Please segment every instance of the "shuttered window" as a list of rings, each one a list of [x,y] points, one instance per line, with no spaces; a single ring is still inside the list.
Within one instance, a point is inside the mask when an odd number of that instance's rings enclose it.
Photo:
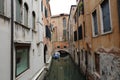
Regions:
[[[93,21],[93,25],[94,35],[98,35],[98,27],[97,22],[97,18],[96,9],[92,14]]]
[[[103,32],[107,32],[112,30],[111,29],[110,17],[109,4],[109,0],[104,0],[104,1],[101,5],[102,14],[103,24]]]
[[[26,3],[24,5],[24,25],[27,26],[28,26],[28,7]]]
[[[74,31],[74,41],[77,41],[77,31]]]
[[[3,16],[4,12],[4,0],[0,0],[0,14],[2,14]]]
[[[83,37],[82,32],[82,27],[81,25],[78,29],[78,37],[80,41]]]
[[[22,23],[22,11],[21,10],[22,4],[21,0],[16,0],[16,21],[20,23]]]

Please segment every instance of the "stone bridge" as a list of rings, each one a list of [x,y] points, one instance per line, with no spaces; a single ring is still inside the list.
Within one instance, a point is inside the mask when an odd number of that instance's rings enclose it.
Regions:
[[[69,49],[68,48],[65,48],[61,49],[56,49],[52,52],[54,53],[58,51],[64,51],[68,53],[69,53]]]

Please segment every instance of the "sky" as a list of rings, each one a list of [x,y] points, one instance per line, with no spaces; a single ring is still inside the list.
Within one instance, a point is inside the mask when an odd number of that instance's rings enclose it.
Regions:
[[[70,12],[71,5],[76,5],[76,0],[50,0],[50,4],[52,16],[55,15],[62,14],[60,13],[65,13],[69,14]]]

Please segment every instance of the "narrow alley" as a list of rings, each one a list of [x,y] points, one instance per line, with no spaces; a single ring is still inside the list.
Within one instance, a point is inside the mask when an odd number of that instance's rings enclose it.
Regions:
[[[120,0],[0,0],[0,80],[120,80]]]

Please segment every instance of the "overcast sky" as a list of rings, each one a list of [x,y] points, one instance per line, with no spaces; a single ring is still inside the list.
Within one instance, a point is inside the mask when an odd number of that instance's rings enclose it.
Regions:
[[[52,15],[57,15],[62,13],[66,13],[69,14],[71,5],[75,5],[76,4],[76,0],[50,0],[50,4],[51,10]]]

